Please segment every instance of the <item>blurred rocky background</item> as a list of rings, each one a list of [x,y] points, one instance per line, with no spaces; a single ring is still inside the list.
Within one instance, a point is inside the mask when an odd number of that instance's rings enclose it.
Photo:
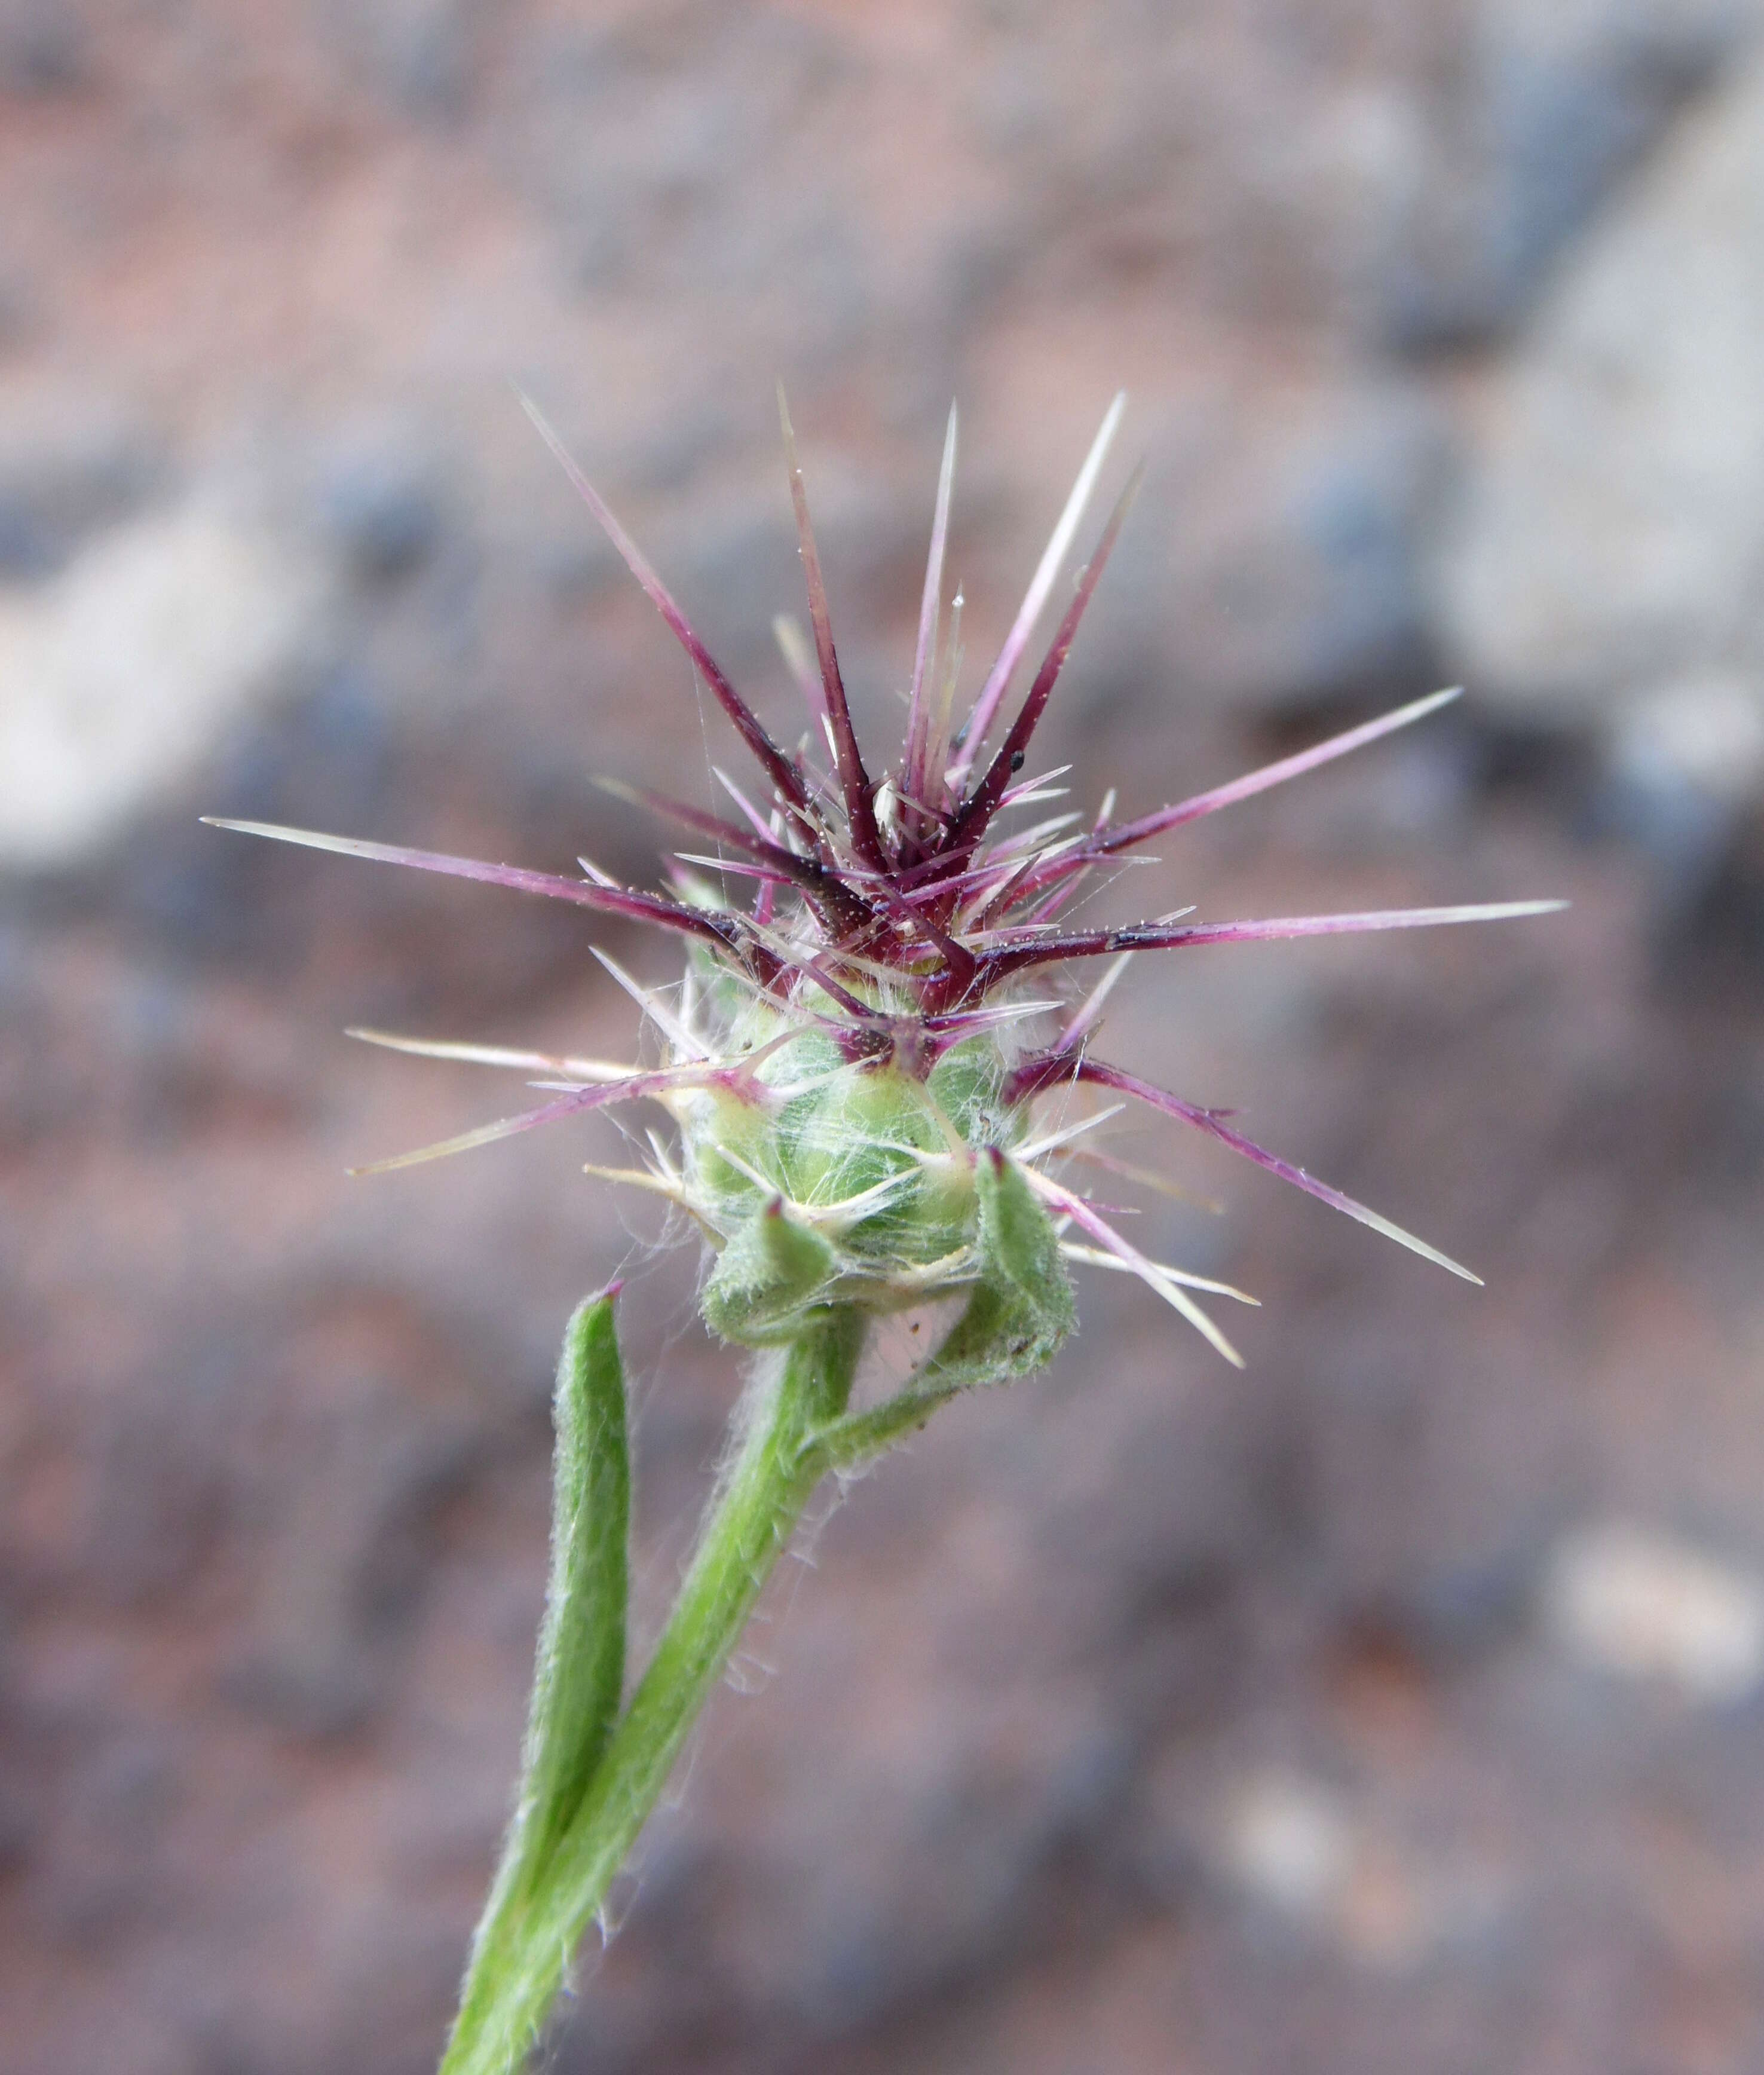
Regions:
[[[602,1124],[364,1183],[342,1168],[501,1112],[503,1085],[347,1045],[347,1023],[619,1051],[633,1016],[586,955],[591,940],[664,978],[667,949],[488,891],[257,847],[196,825],[205,810],[648,877],[660,834],[591,784],[602,772],[704,796],[731,740],[521,416],[510,378],[547,407],[774,724],[795,724],[769,622],[799,602],[771,388],[789,383],[861,723],[893,734],[947,401],[964,412],[954,549],[977,658],[1000,633],[1098,416],[1123,383],[1150,478],[1066,676],[1050,749],[1139,810],[1443,682],[1472,687],[1449,718],[1175,840],[1119,899],[1227,913],[1561,893],[1571,914],[1503,930],[1148,958],[1116,998],[1115,1056],[1250,1118],[1257,1134],[1475,1264],[1478,1292],[1170,1133],[1144,1153],[1226,1206],[1147,1210],[1151,1238],[1258,1291],[1240,1377],[1134,1288],[1094,1278],[1082,1338],[1047,1376],[959,1407],[855,1492],[774,1593],[554,2048],[559,2073],[1716,2075],[1764,2066],[1764,14],[1757,0],[903,0],[885,6],[450,0],[0,0],[0,2062],[10,2075],[420,2075],[432,2065],[510,1791],[544,1564],[551,1361],[569,1304],[619,1270],[639,1406],[641,1601],[652,1624],[682,1559],[735,1378],[693,1325],[692,1267],[578,1171],[619,1144]]]

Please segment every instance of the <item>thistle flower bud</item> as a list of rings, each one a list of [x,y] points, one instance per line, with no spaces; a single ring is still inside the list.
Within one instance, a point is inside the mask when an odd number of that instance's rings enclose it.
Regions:
[[[794,1340],[818,1309],[841,1305],[871,1315],[891,1313],[959,1296],[967,1299],[949,1360],[1002,1377],[1044,1362],[1070,1328],[1075,1311],[1054,1226],[1010,1155],[1028,1135],[1032,1104],[1006,1097],[1015,1063],[1000,1034],[988,1030],[951,1044],[921,1075],[905,1070],[892,1053],[847,1058],[832,1029],[765,1031],[777,1018],[760,1009],[729,1034],[756,1047],[723,1052],[729,1079],[681,1090],[669,1100],[681,1133],[680,1197],[718,1249],[701,1301],[706,1323],[723,1339],[754,1346]]]
[[[1108,991],[1133,953],[1540,914],[1551,901],[1223,922],[1190,921],[1188,908],[1129,926],[1065,924],[1098,872],[1154,837],[1302,774],[1433,712],[1457,694],[1439,692],[1224,785],[1118,823],[1111,792],[1093,821],[1070,811],[1019,828],[1021,810],[1061,796],[1057,772],[1023,778],[1028,748],[1112,549],[1135,486],[1130,483],[1075,585],[1043,661],[996,748],[988,743],[1099,476],[1122,405],[1115,400],[1004,644],[963,724],[953,726],[960,594],[944,624],[942,581],[956,443],[954,412],[945,444],[901,760],[880,783],[869,776],[853,727],[788,415],[782,419],[814,636],[780,633],[811,707],[812,735],[787,754],[730,682],[655,571],[536,412],[535,422],[753,755],[766,782],[759,805],[719,772],[739,818],[621,787],[714,847],[677,855],[672,896],[620,886],[586,863],[581,880],[308,832],[226,823],[321,848],[481,880],[660,926],[688,940],[689,968],[679,1013],[604,963],[645,1005],[666,1042],[666,1062],[654,1070],[361,1033],[404,1050],[535,1071],[554,1100],[380,1167],[451,1152],[618,1102],[657,1100],[676,1120],[679,1144],[616,1178],[660,1192],[689,1212],[715,1252],[702,1310],[717,1334],[749,1347],[789,1342],[834,1309],[865,1319],[959,1296],[959,1320],[920,1373],[956,1383],[1018,1373],[1046,1358],[1072,1326],[1069,1261],[1133,1273],[1232,1361],[1240,1359],[1195,1296],[1244,1294],[1145,1257],[1058,1169],[1075,1157],[1122,1167],[1077,1140],[1113,1112],[1061,1119],[1091,1089],[1146,1104],[1463,1277],[1470,1272],[1381,1216],[1245,1137],[1216,1112],[1100,1062],[1091,1049]],[[1072,969],[1101,956],[1113,961],[1087,995],[1066,983]],[[808,752],[819,736],[830,760],[818,768]],[[751,905],[724,890],[755,883]],[[1025,998],[1028,975],[1054,984]]]

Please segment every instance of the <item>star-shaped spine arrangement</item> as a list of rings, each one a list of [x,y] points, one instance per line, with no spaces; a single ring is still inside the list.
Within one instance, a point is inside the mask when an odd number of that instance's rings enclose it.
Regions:
[[[1210,922],[1186,909],[1123,925],[1077,920],[1078,904],[1150,842],[1419,722],[1457,695],[1439,691],[1210,790],[1121,819],[1112,789],[1093,817],[1066,810],[1025,821],[1024,811],[1061,799],[1062,770],[1025,777],[1030,748],[1138,487],[1135,473],[1075,580],[1029,687],[1004,719],[1037,625],[1054,597],[1122,415],[1122,397],[1110,406],[997,657],[959,722],[962,596],[945,603],[944,572],[958,434],[953,408],[943,448],[900,758],[879,777],[866,763],[852,721],[793,437],[781,391],[781,414],[813,638],[781,620],[781,644],[810,709],[807,732],[786,748],[736,690],[660,576],[533,406],[537,428],[752,755],[760,777],[748,789],[719,770],[727,814],[631,787],[614,787],[692,833],[698,847],[673,855],[668,893],[620,885],[584,859],[580,878],[246,821],[219,826],[357,857],[477,880],[660,928],[685,940],[688,969],[677,1001],[642,988],[597,950],[660,1033],[664,1061],[652,1068],[359,1031],[399,1050],[528,1071],[548,1099],[527,1110],[358,1172],[395,1168],[617,1104],[648,1100],[672,1112],[677,1138],[650,1137],[651,1164],[609,1174],[665,1195],[689,1213],[719,1257],[706,1290],[706,1316],[727,1338],[756,1344],[785,1340],[819,1307],[851,1304],[878,1314],[977,1289],[991,1277],[998,1239],[984,1202],[1002,1186],[1041,1253],[1050,1226],[1058,1257],[1140,1276],[1233,1362],[1240,1358],[1196,1298],[1243,1293],[1146,1257],[1066,1175],[1079,1159],[1117,1166],[1084,1138],[1113,1108],[1066,1124],[1060,1106],[1081,1086],[1154,1109],[1462,1277],[1470,1272],[1398,1225],[1242,1134],[1227,1117],[1098,1058],[1092,1047],[1108,994],[1135,953],[1538,916],[1563,905],[1546,900]],[[989,1349],[1006,1373],[1044,1359],[1071,1322],[1058,1307],[1021,1345]],[[959,1365],[966,1374],[988,1365],[982,1349]]]

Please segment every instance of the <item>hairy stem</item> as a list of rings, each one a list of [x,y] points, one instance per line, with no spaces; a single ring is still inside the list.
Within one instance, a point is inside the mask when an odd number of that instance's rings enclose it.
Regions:
[[[708,1514],[694,1560],[652,1657],[588,1783],[579,1806],[520,1903],[487,1927],[474,1955],[440,2075],[513,2075],[540,2032],[577,1947],[646,1821],[828,1459],[813,1437],[844,1412],[866,1332],[861,1314],[843,1308],[821,1315],[797,1340],[766,1361],[743,1400],[738,1443]]]

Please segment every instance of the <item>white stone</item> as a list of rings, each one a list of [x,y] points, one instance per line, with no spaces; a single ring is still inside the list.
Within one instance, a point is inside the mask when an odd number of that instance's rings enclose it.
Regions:
[[[189,509],[150,517],[102,535],[49,582],[0,591],[0,863],[32,867],[71,864],[101,847],[130,817],[187,777],[233,721],[284,685],[323,615],[328,587],[319,565],[256,528],[209,511]]]
[[[1225,1798],[1209,1838],[1211,1855],[1221,1874],[1249,1899],[1302,1926],[1357,1966],[1388,1975],[1407,1972],[1447,1945],[1484,1935],[1509,1908],[1509,1883],[1501,1873],[1458,1842],[1417,1839],[1364,1791],[1352,1798],[1315,1777],[1276,1767],[1243,1777]]]
[[[1764,1685],[1764,1577],[1723,1562],[1683,1542],[1634,1523],[1617,1522],[1591,1526],[1567,1537],[1551,1554],[1542,1582],[1542,1607],[1547,1630],[1570,1654],[1607,1673],[1671,1685],[1692,1700],[1712,1704],[1744,1700]]]
[[[1309,1918],[1325,1911],[1350,1878],[1356,1848],[1355,1829],[1340,1798],[1319,1782],[1281,1771],[1269,1771],[1244,1781],[1228,1804],[1219,1838],[1222,1867],[1247,1891],[1286,1914]]]
[[[1707,671],[1666,685],[1640,699],[1617,725],[1613,743],[1613,765],[1620,774],[1646,786],[1674,782],[1691,786],[1717,804],[1735,805],[1750,797],[1764,781],[1764,706],[1754,681],[1730,671]]]
[[[1764,632],[1764,68],[1754,62],[1689,117],[1615,212],[1585,238],[1512,358],[1481,398],[1463,498],[1433,566],[1439,627],[1455,664],[1480,694],[1570,718],[1612,713],[1633,697],[1712,667],[1729,667],[1756,704]]]

